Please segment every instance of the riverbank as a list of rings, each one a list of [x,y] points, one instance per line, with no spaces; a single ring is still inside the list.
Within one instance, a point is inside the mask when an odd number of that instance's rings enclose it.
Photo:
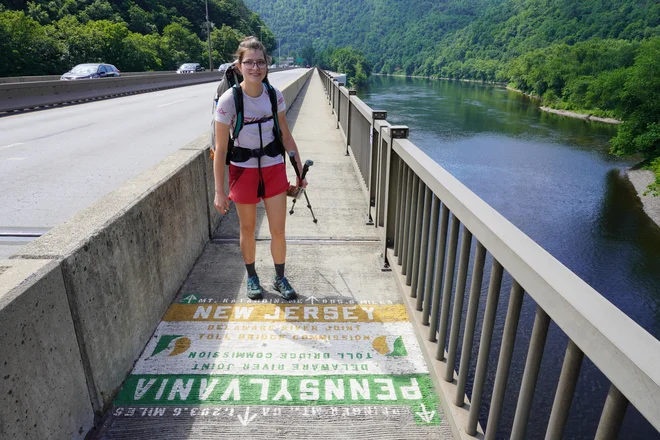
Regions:
[[[645,212],[656,225],[660,226],[660,196],[644,195],[647,190],[648,185],[654,182],[655,176],[653,172],[648,170],[636,170],[628,169],[625,172],[629,180],[633,185],[643,206]]]
[[[589,114],[585,114],[573,112],[565,110],[561,110],[553,109],[548,107],[540,106],[540,109],[547,112],[563,116],[571,117],[581,119],[612,124],[620,124],[622,121],[612,118],[607,118],[599,117]]]
[[[538,106],[541,110],[546,112],[563,116],[581,119],[585,120],[605,123],[612,124],[619,124],[623,122],[614,118],[608,118],[600,117],[589,114],[580,113],[564,110],[553,109],[553,108],[542,106]],[[524,92],[518,89],[512,88],[514,87],[507,86],[506,89],[522,94],[527,97],[534,99],[541,100],[541,98]]]
[[[500,82],[489,81],[468,79],[462,79],[439,77],[433,76],[413,75],[397,74],[375,73],[371,73],[372,76],[387,76],[403,78],[430,79],[428,80],[458,81],[459,82],[474,83],[492,85],[506,87],[506,83]]]

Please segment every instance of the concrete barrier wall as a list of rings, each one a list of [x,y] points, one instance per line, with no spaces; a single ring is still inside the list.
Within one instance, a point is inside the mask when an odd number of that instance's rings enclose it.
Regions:
[[[30,76],[8,77],[4,77],[0,78],[0,84],[18,83],[25,82],[34,82],[55,81],[59,81],[62,75],[44,75],[40,76]],[[121,77],[142,76],[168,74],[177,73],[174,71],[157,71],[155,72],[121,72]]]
[[[0,286],[9,286],[6,293],[0,288],[0,347],[4,348],[0,357],[0,438],[24,439],[45,438],[83,438],[94,422],[94,411],[98,417],[107,409],[211,235],[222,219],[213,206],[214,183],[208,133],[205,133],[161,162],[26,246],[8,260],[0,260]],[[310,70],[299,79],[282,88],[291,103],[311,74]],[[13,267],[25,267],[20,273]],[[11,274],[12,284],[5,280]],[[52,433],[41,426],[52,427]],[[3,361],[9,366],[6,374]]]
[[[128,373],[208,239],[209,233],[207,200],[199,195],[206,191],[206,160],[199,152],[180,150],[149,170],[87,208],[20,250],[13,258],[50,258],[60,262],[88,382],[92,390],[92,404],[95,410],[103,410],[109,405],[118,387]]]
[[[0,88],[0,111],[16,110],[110,96],[131,93],[219,81],[222,76],[222,72],[203,72],[192,74],[165,74],[142,76],[69,81],[52,81],[4,84]]]
[[[0,362],[0,439],[82,439],[92,426],[93,414],[73,323],[70,313],[60,265],[51,260],[0,260]]]

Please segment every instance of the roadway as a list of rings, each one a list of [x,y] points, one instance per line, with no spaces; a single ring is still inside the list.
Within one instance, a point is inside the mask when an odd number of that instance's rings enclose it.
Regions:
[[[209,83],[80,104],[0,117],[0,236],[0,259],[11,255],[32,238],[17,238],[16,235],[37,235],[50,229],[118,187],[127,180],[138,175],[201,134],[210,129],[212,98],[218,83]],[[271,84],[281,86],[300,76],[306,69],[295,69],[269,74]]]

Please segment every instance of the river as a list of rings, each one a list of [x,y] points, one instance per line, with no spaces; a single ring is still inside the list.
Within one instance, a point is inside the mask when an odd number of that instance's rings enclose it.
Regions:
[[[411,141],[556,258],[655,337],[660,339],[660,228],[646,216],[632,186],[621,171],[634,163],[631,159],[617,158],[608,153],[608,141],[616,132],[615,126],[554,115],[541,111],[533,100],[501,87],[472,83],[374,76],[358,96],[374,110],[387,110],[389,123],[409,126]],[[565,438],[593,438],[609,383],[585,357]],[[527,434],[528,438],[543,438],[543,427],[547,422],[566,345],[564,334],[553,323],[545,350],[540,382],[535,396]],[[510,382],[517,384],[508,388],[498,438],[507,438],[510,432],[520,380],[535,311],[533,301],[526,295],[511,373]],[[619,438],[660,438],[659,434],[630,406]],[[509,295],[504,284],[498,312],[501,327]],[[500,340],[494,339],[488,371],[493,374]],[[483,402],[489,402],[494,375],[490,373]],[[481,423],[487,420],[487,405],[481,412]]]

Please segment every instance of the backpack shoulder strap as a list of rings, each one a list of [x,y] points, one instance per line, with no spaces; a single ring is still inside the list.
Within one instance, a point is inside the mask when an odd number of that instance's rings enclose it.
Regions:
[[[263,83],[265,84],[271,104],[272,114],[277,137],[281,140],[281,132],[278,119],[278,110],[277,112],[278,105],[277,100],[277,96],[276,92],[274,88],[269,82],[267,78],[264,78]]]
[[[236,139],[243,127],[244,123],[243,95],[240,85],[236,84],[232,87],[233,96],[236,112],[236,120],[233,132],[232,133],[232,138]]]

